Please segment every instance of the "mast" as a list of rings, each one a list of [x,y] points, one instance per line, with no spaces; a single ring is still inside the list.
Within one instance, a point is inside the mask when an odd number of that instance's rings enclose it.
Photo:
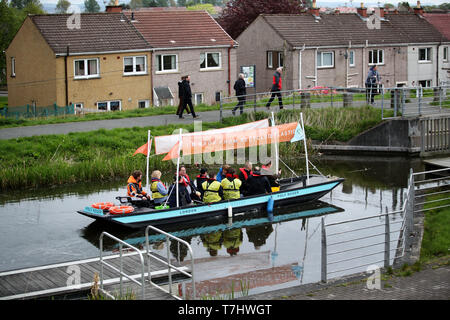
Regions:
[[[304,142],[305,155],[306,159],[306,169],[307,181],[307,185],[309,185],[309,163],[307,149],[307,144],[305,132],[304,127],[303,116],[301,112],[300,114],[301,120],[301,124],[303,132]]]
[[[277,142],[278,142],[278,133],[276,136],[277,140],[276,139],[274,146],[275,144],[275,174],[278,175],[279,169],[279,161],[278,146]],[[272,111],[272,127],[276,126],[275,125],[274,111],[273,113]]]
[[[180,156],[182,141],[181,133],[182,135],[182,130],[180,127],[179,132],[179,139],[178,156],[177,163],[176,182],[176,204],[178,208],[179,206],[179,174]]]
[[[146,184],[148,192],[152,199],[152,196],[151,187],[149,183],[149,159],[151,146],[150,144],[151,130],[148,130],[148,134],[147,149],[146,169]]]

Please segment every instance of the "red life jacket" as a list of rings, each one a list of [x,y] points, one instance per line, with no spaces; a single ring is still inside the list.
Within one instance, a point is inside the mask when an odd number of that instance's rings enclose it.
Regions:
[[[247,180],[249,176],[246,170],[244,169],[246,168],[239,168],[239,169],[243,175],[245,180]],[[250,175],[254,174],[252,173],[254,172],[250,171]]]
[[[226,174],[226,178],[229,178],[238,179],[240,178],[236,175],[228,174]]]

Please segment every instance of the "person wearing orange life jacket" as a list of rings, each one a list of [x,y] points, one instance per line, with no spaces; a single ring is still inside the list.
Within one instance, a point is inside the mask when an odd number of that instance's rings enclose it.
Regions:
[[[142,172],[139,170],[135,170],[129,178],[127,182],[128,183],[127,188],[127,195],[130,197],[135,197],[140,198],[143,200],[150,200],[150,196],[142,189],[142,183],[141,185],[142,177]]]
[[[240,197],[240,188],[242,184],[241,180],[234,174],[235,170],[231,167],[227,169],[227,173],[225,179],[222,180],[221,183],[223,189],[224,199],[225,200],[239,199]]]
[[[156,204],[160,204],[164,202],[168,197],[168,192],[166,186],[162,183],[160,179],[161,177],[161,172],[158,170],[156,170],[152,172],[151,179],[151,187],[150,187],[154,201]]]
[[[280,92],[282,88],[282,81],[281,79],[282,67],[278,67],[275,72],[273,76],[273,82],[271,91],[272,93],[271,97],[268,102],[267,101],[266,107],[269,111],[270,107],[270,106],[276,95],[278,97],[278,101],[280,110],[283,109],[282,97]]]

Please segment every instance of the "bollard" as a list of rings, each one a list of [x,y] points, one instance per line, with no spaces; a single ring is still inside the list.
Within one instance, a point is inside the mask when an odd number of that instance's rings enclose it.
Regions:
[[[352,107],[353,97],[353,95],[349,93],[343,93],[343,107]]]
[[[301,102],[300,104],[301,108],[309,108],[310,106],[310,93],[308,92],[302,92],[301,95]]]

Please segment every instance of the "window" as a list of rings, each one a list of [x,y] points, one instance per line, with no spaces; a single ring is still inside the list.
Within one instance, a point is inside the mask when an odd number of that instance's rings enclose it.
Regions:
[[[201,53],[200,58],[200,69],[217,69],[221,67],[221,54],[219,53]]]
[[[431,60],[431,48],[419,48],[419,62],[430,62]]]
[[[134,75],[145,74],[147,73],[146,60],[146,56],[135,56],[131,57],[124,57],[124,75]]]
[[[99,77],[99,61],[98,57],[93,59],[89,59],[75,60],[74,63],[75,71],[74,75],[75,74],[74,78],[77,79]]]
[[[97,109],[100,111],[120,111],[121,109],[121,102],[118,100],[114,100],[116,101],[109,101],[97,102]]]
[[[334,67],[334,52],[318,52],[317,55],[317,66],[320,68]]]
[[[267,53],[267,68],[272,69],[273,67],[273,52],[269,51]]]
[[[16,76],[15,67],[15,58],[13,57],[11,57],[11,77],[15,77]]]
[[[385,51],[376,49],[374,50],[370,50],[369,53],[369,65],[373,65],[384,64],[384,52]]]
[[[354,67],[355,65],[355,52],[353,51],[349,51],[349,65],[350,67]]]
[[[149,106],[149,100],[139,100],[138,103],[138,108],[148,108]]]
[[[431,86],[431,80],[420,80],[422,81],[417,81],[419,82],[419,86],[423,87],[424,88],[432,87]]]
[[[203,103],[203,93],[195,93],[194,96],[194,105],[198,105]]]
[[[160,72],[170,72],[170,71],[174,72],[178,71],[177,55],[158,55],[156,56],[157,64],[157,71]]]
[[[284,56],[282,52],[278,51],[267,51],[267,68],[270,69],[275,69],[279,67],[283,67],[284,65]]]
[[[448,46],[444,47],[443,48],[443,61],[448,61]]]

